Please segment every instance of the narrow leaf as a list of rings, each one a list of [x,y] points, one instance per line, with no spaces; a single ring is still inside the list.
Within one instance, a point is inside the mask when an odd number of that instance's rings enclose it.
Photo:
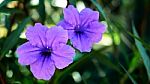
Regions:
[[[0,12],[5,13],[21,13],[22,11],[16,8],[12,8],[2,7],[0,8]]]
[[[106,66],[107,66],[112,69],[120,73],[121,74],[122,74],[121,70],[117,67],[118,66],[114,64],[109,60],[111,59],[109,59],[104,55],[100,53],[97,52],[93,54],[94,57],[95,55],[97,59],[101,61],[98,62],[100,62]],[[98,53],[98,54],[97,55],[97,53]]]
[[[92,3],[97,7],[98,11],[102,14],[106,21],[106,15],[101,6],[99,5],[101,4],[97,4],[99,3],[95,0],[91,0]]]
[[[46,0],[39,0],[39,4],[38,13],[39,13],[41,22],[44,23],[46,16],[45,8],[44,1]]]
[[[31,18],[27,18],[23,20],[22,23],[19,24],[16,30],[15,30],[8,36],[4,42],[0,55],[1,56],[0,59],[12,48],[13,48],[19,38],[19,37],[21,33],[24,29],[27,23],[30,19]]]
[[[119,63],[123,70],[125,71],[132,82],[134,84],[138,84],[136,82],[128,72],[124,67],[123,65]]]
[[[136,46],[137,47],[140,54],[142,58],[147,71],[148,77],[150,81],[150,60],[148,54],[147,54],[145,49],[140,41],[134,38]],[[133,23],[132,22],[132,27],[134,35],[139,38],[138,34]]]

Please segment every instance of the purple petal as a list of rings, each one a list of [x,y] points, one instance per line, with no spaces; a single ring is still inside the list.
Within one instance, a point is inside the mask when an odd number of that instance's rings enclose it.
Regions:
[[[74,34],[75,30],[68,30],[68,37],[70,40],[73,36],[74,38],[75,32]]]
[[[66,30],[72,30],[76,27],[74,27],[70,24],[68,23],[64,20],[60,21],[57,25],[57,26],[61,26],[62,27]]]
[[[74,34],[74,37],[71,38],[71,42],[73,43],[73,46],[79,50],[81,51],[79,52],[90,52],[92,47],[92,42],[86,35],[82,34]]]
[[[69,39],[73,37],[73,35],[72,35],[74,31],[74,28],[76,28],[72,26],[65,21],[63,20],[61,21],[56,25],[63,27],[64,29],[68,31],[68,37]]]
[[[17,53],[19,56],[18,62],[23,65],[28,65],[36,61],[40,56],[39,57],[40,53],[40,49],[31,45],[29,42],[27,42],[22,45],[17,49]]]
[[[75,56],[75,50],[70,46],[62,44],[63,45],[59,45],[61,46],[57,49],[53,51],[55,52],[52,53],[51,59],[54,61],[55,65],[58,69],[62,69],[66,67],[73,62],[73,56]]]
[[[57,45],[58,44],[62,43],[66,44],[68,40],[68,35],[67,30],[65,30],[60,26],[56,26],[51,28],[47,31],[46,35],[47,41],[47,46],[49,47],[53,47]]]
[[[52,60],[51,61],[50,57],[42,57],[35,62],[30,65],[30,69],[33,74],[37,79],[41,79],[48,80],[52,77],[55,71],[55,67]]]
[[[96,31],[97,29],[97,32],[104,33],[106,30],[106,26],[103,24],[97,21],[93,21],[95,22],[91,22],[89,26],[91,27],[89,29],[92,30]],[[87,29],[87,30],[88,30],[88,29]]]
[[[91,10],[92,9],[86,8],[84,9],[80,12],[81,25],[85,27],[87,27],[89,23],[90,22],[94,21],[98,21],[99,17],[99,12]]]
[[[66,7],[63,12],[64,13],[64,17],[65,21],[72,25],[76,25],[80,24],[79,15],[79,13],[76,8],[73,7],[75,6],[69,5],[67,9]]]
[[[31,26],[27,28],[26,36],[30,43],[35,46],[42,47],[47,43],[45,43],[46,41],[46,37],[45,39],[46,32],[48,29],[48,28],[39,23],[36,23],[35,26],[31,27],[33,26]]]
[[[99,21],[93,21],[95,22],[91,22],[88,28],[87,27],[85,31],[84,31],[86,35],[87,36],[94,42],[99,42],[100,41],[102,37],[102,33],[104,33],[106,29],[106,26],[104,24],[97,22]]]

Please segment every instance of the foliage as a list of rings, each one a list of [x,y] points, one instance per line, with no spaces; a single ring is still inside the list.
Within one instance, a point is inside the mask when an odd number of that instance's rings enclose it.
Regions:
[[[78,8],[78,4],[84,3],[85,7],[88,7],[92,9],[100,12],[100,20],[108,26],[107,31],[103,36],[103,38],[101,42],[93,45],[93,50],[89,53],[81,53],[78,51],[76,52],[76,56],[74,59],[74,63],[68,67],[62,70],[57,70],[55,74],[50,81],[39,80],[35,79],[30,71],[30,66],[21,66],[18,62],[18,55],[15,53],[18,46],[26,42],[26,38],[24,37],[24,33],[26,29],[29,25],[32,25],[37,22],[40,22],[50,27],[54,25],[63,18],[62,8],[54,6],[53,0],[39,0],[39,4],[32,4],[31,1],[33,0],[4,0],[0,5],[0,84],[42,84],[46,83],[53,84],[108,84],[128,84],[132,83],[136,84],[146,84],[150,83],[150,56],[149,58],[150,51],[150,47],[149,28],[150,24],[147,23],[150,21],[150,15],[149,17],[150,12],[149,8],[150,0],[138,0],[140,1],[132,0],[68,0],[68,4],[73,4]]]

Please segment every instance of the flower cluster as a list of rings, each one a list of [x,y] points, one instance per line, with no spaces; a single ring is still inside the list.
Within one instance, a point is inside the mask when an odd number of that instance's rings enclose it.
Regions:
[[[27,29],[26,36],[28,40],[29,41],[20,46],[17,50],[17,54],[19,55],[19,59],[18,60],[20,64],[25,65],[30,65],[30,69],[33,74],[37,79],[41,79],[48,80],[52,77],[54,73],[56,68],[58,69],[62,69],[66,67],[73,62],[73,58],[75,55],[75,50],[70,46],[66,44],[69,38],[71,40],[73,47],[77,49],[81,52],[90,52],[92,47],[93,43],[100,41],[102,37],[102,33],[104,33],[105,29],[105,25],[102,25],[104,24],[98,22],[99,17],[99,13],[88,8],[83,9],[80,13],[71,5],[69,5],[67,9],[66,7],[63,12],[64,12],[64,20],[60,21],[56,26],[49,28],[39,23],[37,23],[33,26],[28,27]]]

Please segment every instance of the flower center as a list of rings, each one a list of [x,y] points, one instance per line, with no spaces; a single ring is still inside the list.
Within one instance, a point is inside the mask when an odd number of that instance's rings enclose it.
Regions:
[[[82,34],[84,32],[80,30],[75,30],[75,33],[80,34]]]
[[[75,33],[78,34],[82,34],[83,32],[81,29],[79,25],[78,24],[75,28]]]
[[[50,48],[46,48],[42,50],[41,55],[44,56],[50,56],[52,51]]]

